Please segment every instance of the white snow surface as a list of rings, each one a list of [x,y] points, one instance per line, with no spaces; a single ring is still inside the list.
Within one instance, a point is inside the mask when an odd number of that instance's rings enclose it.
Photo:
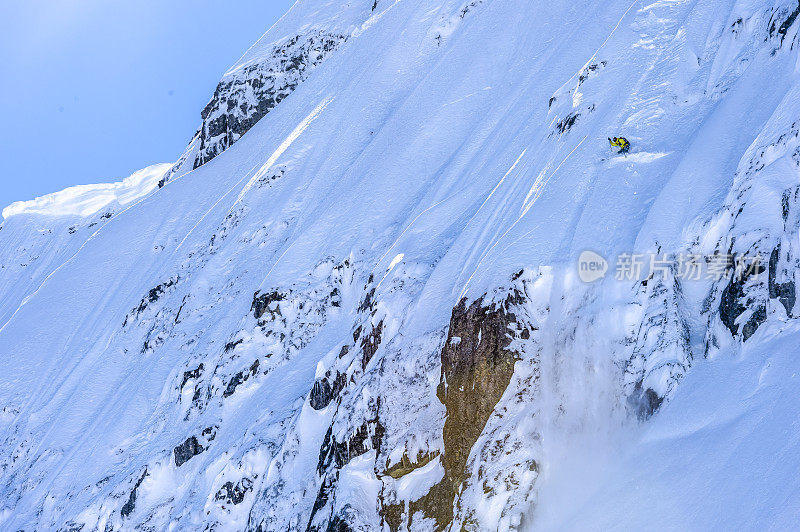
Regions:
[[[3,218],[7,219],[13,216],[24,214],[32,214],[55,217],[60,216],[71,216],[84,217],[89,216],[112,204],[124,206],[136,201],[149,193],[156,188],[159,181],[172,165],[165,163],[152,165],[136,172],[119,182],[75,186],[61,191],[43,196],[32,200],[15,202],[3,209],[2,214]]]
[[[800,331],[790,304],[752,280],[744,289],[750,299],[733,336],[720,311],[727,280],[679,283],[654,277],[645,284],[613,279],[616,255],[635,252],[777,252],[778,283],[796,280],[800,226],[800,76],[796,20],[779,35],[771,23],[788,19],[796,0],[611,0],[603,2],[505,0],[302,0],[230,69],[261,61],[273,44],[314,26],[351,36],[297,88],[231,147],[204,165],[154,189],[167,166],[151,166],[119,184],[81,187],[5,208],[0,233],[0,530],[302,530],[344,517],[355,531],[381,529],[381,501],[419,499],[443,476],[440,457],[396,481],[385,472],[403,456],[441,456],[446,409],[435,396],[452,310],[460,300],[501,303],[517,290],[512,310],[529,337],[509,330],[510,347],[519,355],[510,383],[471,451],[454,511],[454,530],[787,529],[800,521],[798,370],[796,353]],[[579,282],[575,261],[587,249],[611,261],[609,276],[591,286]],[[628,411],[638,385],[665,396],[660,410],[644,421]],[[354,441],[364,434],[367,449],[342,464],[324,462],[327,443]],[[325,374],[345,384],[329,404],[312,404],[312,390]],[[629,138],[634,153],[609,160],[608,136]],[[315,510],[315,500],[335,468],[339,479],[327,502]],[[740,329],[763,310],[763,322],[745,342]],[[434,530],[435,521],[418,513],[410,530]],[[179,446],[194,451],[179,466]]]

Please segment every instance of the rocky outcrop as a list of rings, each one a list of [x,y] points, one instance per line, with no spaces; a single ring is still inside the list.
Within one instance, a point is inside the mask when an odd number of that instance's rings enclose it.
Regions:
[[[140,486],[144,480],[147,475],[147,470],[145,467],[145,470],[132,489],[128,499],[121,509],[121,516],[125,518],[131,515],[135,509],[135,505],[137,498],[137,493]]]
[[[769,22],[769,33],[771,37],[779,37],[782,44],[789,30],[794,24],[800,14],[800,1],[797,1],[795,6],[787,6],[779,8],[773,12]]]
[[[217,87],[213,97],[201,113],[203,122],[198,135],[199,143],[198,152],[193,163],[194,168],[203,165],[227,149],[292,92],[303,81],[307,78],[313,68],[320,64],[346,40],[346,36],[318,30],[304,35],[298,35],[275,45],[267,61],[259,62],[241,67],[224,78]]]
[[[787,271],[780,264],[781,246],[779,243],[769,254],[769,261],[761,260],[753,266],[747,269],[731,267],[730,278],[722,292],[719,308],[720,319],[733,336],[741,335],[742,341],[747,341],[767,319],[767,307],[770,300],[776,301],[782,305],[788,317],[792,317],[796,299],[795,282],[790,279],[780,282],[779,278],[786,277]],[[741,324],[739,318],[744,315],[748,318]],[[787,256],[786,263],[792,258]],[[767,275],[765,280],[763,273]]]
[[[255,360],[247,371],[240,371],[235,374],[228,383],[223,393],[223,397],[226,398],[234,394],[238,386],[247,381],[251,376],[255,376],[257,374],[260,364],[259,360]]]
[[[637,300],[642,312],[632,345],[632,352],[624,367],[623,385],[626,398],[626,407],[630,415],[643,421],[652,416],[676,388],[681,378],[687,373],[693,360],[687,314],[682,285],[674,269],[661,272],[654,272],[645,280],[640,283]]]
[[[241,504],[248,492],[252,491],[253,485],[253,481],[248,478],[244,478],[235,484],[230,481],[226,482],[217,492],[215,496],[215,500],[234,505]]]
[[[204,370],[204,364],[200,363],[195,369],[191,370],[184,371],[182,381],[179,389],[182,390],[188,381],[194,379],[198,379],[202,374]]]
[[[332,428],[329,428],[321,449],[317,468],[318,472],[324,472],[332,463],[339,470],[353,459],[364,454],[373,449],[380,451],[382,438],[385,430],[379,418],[373,420],[365,422],[350,436],[340,441],[333,435]]]
[[[332,425],[328,430],[321,448],[317,467],[317,471],[322,477],[321,485],[312,509],[307,528],[308,531],[335,530],[351,530],[349,523],[353,518],[348,518],[346,510],[339,514],[332,513],[339,479],[339,471],[354,459],[371,451],[380,454],[385,428],[376,414],[376,418],[364,422],[354,433],[339,440],[334,434]],[[324,515],[321,510],[329,508],[330,514]],[[379,411],[380,407],[379,400],[374,410]]]
[[[286,296],[274,290],[263,295],[258,292],[254,294],[251,310],[253,312],[256,319],[260,319],[269,310],[271,315],[280,314],[278,303],[284,300]]]
[[[516,316],[508,310],[508,303],[485,305],[481,298],[468,306],[465,300],[461,301],[452,313],[447,341],[441,353],[441,379],[436,394],[446,409],[448,415],[443,428],[444,450],[442,461],[445,477],[424,497],[409,507],[409,519],[417,508],[426,516],[435,519],[438,529],[443,529],[453,520],[453,505],[467,474],[466,465],[472,447],[476,443],[496,405],[505,392],[513,375],[517,354],[507,349],[511,339],[510,326],[516,322]]]
[[[331,379],[329,375],[315,382],[309,397],[310,406],[316,410],[321,410],[325,408],[337,397],[339,393],[344,387],[346,383],[346,375],[337,372],[336,378]]]
[[[174,448],[174,457],[176,468],[181,466],[193,457],[202,453],[205,449],[199,442],[196,436],[191,436],[182,443]]]
[[[124,320],[123,327],[125,327],[128,323],[137,318],[154,303],[158,302],[161,297],[173,289],[180,280],[180,278],[176,276],[168,280],[149,290],[146,296],[143,297],[138,306],[129,313]]]
[[[719,309],[720,318],[723,323],[730,331],[733,336],[739,334],[740,325],[736,322],[740,316],[750,309],[752,313],[741,330],[743,341],[749,339],[755,332],[759,325],[766,320],[766,304],[762,298],[748,295],[752,290],[752,286],[757,282],[756,277],[764,272],[764,268],[759,266],[755,271],[746,273],[738,274],[734,272],[722,293]]]
[[[362,350],[362,355],[361,366],[362,370],[366,368],[369,363],[376,352],[381,343],[383,327],[383,323],[381,322],[371,330],[368,334],[363,337],[361,346]]]
[[[212,427],[208,427],[202,431],[199,436],[191,436],[179,445],[174,448],[173,453],[176,467],[180,467],[192,458],[202,453],[207,449],[209,444],[216,436],[216,428]]]
[[[740,164],[733,186],[723,208],[709,223],[709,227],[718,224],[727,228],[724,236],[714,243],[714,253],[721,253],[727,249],[728,262],[724,277],[717,284],[709,299],[717,298],[718,304],[708,305],[719,312],[708,314],[711,323],[717,317],[733,338],[748,341],[773,313],[778,312],[788,318],[795,317],[796,289],[796,277],[800,261],[796,235],[800,222],[800,191],[793,171],[800,167],[800,122],[781,112],[776,112],[774,124],[763,138],[759,138]],[[712,332],[707,340],[707,345],[714,349],[724,341]]]
[[[777,299],[783,306],[788,316],[793,316],[793,311],[796,301],[796,289],[794,280],[787,280],[783,282],[778,282],[777,279],[780,272],[779,267],[779,262],[781,250],[781,245],[779,245],[771,252],[768,267],[768,285],[769,297],[772,299]]]
[[[564,134],[574,126],[581,114],[576,112],[572,112],[566,116],[556,124],[556,129],[559,134]]]

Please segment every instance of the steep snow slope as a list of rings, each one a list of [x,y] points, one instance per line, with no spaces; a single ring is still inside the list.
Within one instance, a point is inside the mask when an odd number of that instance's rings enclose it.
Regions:
[[[537,530],[592,529],[614,530],[659,529],[665,530],[760,529],[791,530],[797,521],[800,485],[789,464],[798,463],[797,434],[789,428],[798,423],[798,411],[790,399],[798,394],[797,323],[765,325],[734,359],[700,362],[685,378],[671,402],[665,406],[653,422],[605,439],[583,440],[580,449],[572,448],[542,489],[541,512],[534,524]]]
[[[2,239],[4,252],[0,257],[0,298],[3,302],[3,309],[0,313],[0,323],[4,326],[26,298],[30,298],[48,277],[96,236],[114,216],[124,212],[156,189],[159,182],[171,166],[167,164],[156,164],[135,173],[120,182],[75,186],[59,192],[28,201],[17,202],[3,209]]]
[[[185,156],[159,180],[163,187],[105,220],[90,236],[70,235],[68,218],[31,213],[9,217],[1,227],[4,294],[0,307],[0,527],[11,529],[423,530],[436,529],[504,530],[543,527],[643,524],[659,512],[666,527],[754,526],[764,508],[785,501],[794,484],[742,482],[721,455],[701,455],[703,422],[721,454],[762,425],[792,442],[797,411],[789,402],[773,417],[741,401],[768,405],[779,389],[791,392],[798,226],[797,2],[719,0],[535,4],[521,0],[361,0],[342,3],[302,0],[225,75]],[[673,266],[632,279],[613,278],[618,253],[762,255],[763,269],[744,273],[724,261],[718,278],[683,281]],[[660,506],[641,505],[641,491],[655,495],[682,491],[680,471],[703,459],[708,476],[690,476],[694,489],[736,484],[702,511],[675,496]],[[609,276],[591,285],[579,281],[576,259],[590,249],[611,260]],[[34,262],[17,259],[37,227],[54,233],[53,250]],[[759,360],[773,351],[777,386],[746,387]],[[629,137],[635,148],[629,158],[610,158],[605,136]],[[589,440],[606,463],[583,472],[570,467],[587,453]],[[765,459],[765,468],[797,463],[790,451]],[[795,505],[771,516],[775,527],[799,517]],[[774,448],[764,439],[751,439],[746,454]],[[764,504],[731,507],[756,494]],[[709,409],[708,398],[721,398],[721,413]],[[689,448],[686,465],[670,459]]]

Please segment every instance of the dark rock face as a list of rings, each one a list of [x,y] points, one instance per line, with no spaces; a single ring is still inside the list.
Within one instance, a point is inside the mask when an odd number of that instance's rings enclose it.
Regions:
[[[329,375],[315,382],[309,397],[311,407],[316,410],[321,410],[325,408],[335,399],[346,384],[346,376],[338,372],[336,376],[333,380],[332,385],[329,381]]]
[[[627,397],[626,401],[629,412],[633,413],[639,420],[643,421],[651,417],[660,407],[664,399],[657,394],[653,389],[649,388],[643,391],[641,383],[637,383],[633,393]]]
[[[745,294],[744,288],[746,281],[745,277],[740,279],[736,276],[732,276],[731,280],[722,293],[719,310],[721,320],[726,327],[730,330],[732,335],[736,336],[739,331],[739,327],[735,322],[738,317],[747,309],[744,304]]]
[[[346,36],[319,31],[306,35],[298,35],[274,47],[268,60],[247,65],[222,80],[216,89],[213,98],[201,113],[203,122],[199,134],[199,151],[193,164],[194,169],[206,163],[227,149],[284,99],[321,63],[346,40]]]
[[[308,531],[319,530],[319,526],[314,526],[315,518],[321,510],[327,506],[330,501],[334,498],[336,486],[338,482],[338,471],[334,471],[323,479],[312,509],[307,530]]]
[[[190,379],[195,379],[199,378],[202,374],[204,370],[204,364],[200,363],[198,367],[193,370],[185,371],[182,380],[181,384],[180,389],[182,389]]]
[[[223,397],[227,398],[233,394],[238,386],[244,381],[244,374],[240,371],[233,377],[226,387],[223,393]]]
[[[739,334],[739,325],[735,323],[739,316],[749,309],[753,310],[750,317],[741,329],[741,336],[744,341],[748,340],[767,318],[767,310],[766,303],[767,299],[777,299],[786,309],[787,315],[791,316],[796,300],[795,283],[791,280],[781,283],[777,282],[781,249],[779,245],[772,250],[767,268],[761,265],[743,275],[733,274],[728,284],[723,291],[720,302],[720,318],[723,323],[730,331],[733,336]],[[757,280],[757,275],[768,272],[766,287],[763,287],[763,282]]]
[[[473,9],[482,4],[484,0],[473,0],[462,7],[459,13],[459,18],[464,19],[469,12]]]
[[[742,337],[744,341],[748,340],[756,331],[759,326],[767,320],[766,309],[765,305],[758,305],[749,319],[742,329]]]
[[[581,85],[594,74],[598,72],[607,66],[607,61],[601,61],[598,63],[594,63],[589,65],[582,70],[579,76],[578,82],[579,86]]]
[[[200,454],[206,450],[209,442],[213,441],[216,435],[216,428],[210,427],[203,430],[200,436],[192,436],[188,438],[182,443],[174,448],[174,458],[176,467],[179,467],[195,456]]]
[[[143,297],[138,306],[127,315],[123,324],[123,328],[130,322],[135,319],[148,308],[152,304],[157,302],[167,291],[175,286],[180,281],[180,277],[174,277],[149,290],[147,295]]]
[[[354,515],[348,516],[348,511],[343,511],[337,515],[333,515],[333,510],[321,511],[331,505],[335,498],[339,475],[339,470],[355,458],[373,450],[379,455],[384,437],[385,429],[378,416],[380,409],[380,399],[374,406],[374,418],[364,422],[356,431],[340,442],[333,432],[333,424],[328,429],[321,447],[317,467],[317,471],[321,478],[321,483],[307,526],[307,531],[336,530],[351,530],[350,524],[357,517]]]
[[[205,450],[199,443],[197,437],[191,436],[178,446],[174,448],[174,455],[175,463],[177,467],[181,466],[193,457],[200,454]]]
[[[215,499],[230,504],[237,505],[243,502],[247,493],[253,489],[253,483],[251,479],[245,477],[242,480],[235,484],[229,481],[225,483],[215,495]]]
[[[383,327],[383,322],[381,322],[367,335],[363,338],[361,346],[362,348],[362,368],[364,370],[376,352],[381,343]]]
[[[790,12],[787,7],[780,9],[772,15],[769,27],[770,36],[772,37],[779,36],[782,44],[789,29],[795,22],[800,14],[800,0],[799,0],[796,7]]]
[[[224,350],[226,353],[234,350],[238,345],[242,344],[244,340],[240,338],[241,339],[239,339],[235,341],[229,342],[225,345]]]
[[[379,454],[385,429],[378,418],[371,421],[364,422],[349,439],[340,442],[333,436],[332,428],[329,428],[320,451],[320,456],[318,462],[318,471],[321,475],[333,464],[336,469],[340,469],[354,458],[363,455],[374,448]]]
[[[147,475],[147,468],[145,470],[134,486],[130,494],[128,499],[121,509],[121,516],[125,518],[131,515],[134,510],[137,497],[137,491],[139,487]]]
[[[563,134],[572,128],[577,121],[580,116],[580,113],[573,112],[568,115],[561,120],[557,123],[556,128],[560,134]]]
[[[782,246],[778,245],[771,253],[769,263],[769,274],[768,281],[769,297],[773,299],[778,299],[784,307],[788,316],[792,316],[792,312],[796,302],[795,283],[792,281],[787,281],[783,283],[777,283],[776,281],[778,270],[778,264]]]
[[[337,515],[333,517],[330,521],[326,530],[326,532],[351,532],[353,529],[348,525],[346,521]]]
[[[255,360],[248,371],[239,371],[233,376],[227,385],[223,393],[223,397],[226,398],[234,394],[238,386],[247,381],[250,377],[255,375],[258,371],[260,364],[259,360]]]
[[[720,303],[720,318],[724,325],[730,330],[732,335],[736,336],[739,332],[739,325],[735,323],[739,316],[749,308],[755,305],[754,312],[742,329],[742,336],[745,341],[753,334],[761,323],[766,320],[766,304],[749,295],[748,287],[752,285],[751,280],[765,271],[765,267],[759,266],[754,271],[740,275],[735,272],[731,275],[730,281],[723,291]]]
[[[268,310],[272,313],[280,314],[280,309],[278,306],[276,311],[270,310],[270,304],[282,301],[286,298],[284,295],[276,291],[273,291],[266,294],[255,293],[251,307],[251,311],[253,311],[256,319],[260,319]]]
[[[147,295],[142,301],[138,309],[137,309],[140,313],[145,308],[148,303],[154,303],[165,293],[167,289],[173,286],[177,283],[178,279],[174,278],[167,281],[150,290]]]

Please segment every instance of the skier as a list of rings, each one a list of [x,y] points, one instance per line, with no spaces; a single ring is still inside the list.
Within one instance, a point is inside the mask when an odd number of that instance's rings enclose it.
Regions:
[[[612,147],[617,147],[620,149],[617,153],[625,155],[629,152],[630,148],[630,142],[626,138],[622,137],[615,137],[613,138],[608,138],[609,141]]]

